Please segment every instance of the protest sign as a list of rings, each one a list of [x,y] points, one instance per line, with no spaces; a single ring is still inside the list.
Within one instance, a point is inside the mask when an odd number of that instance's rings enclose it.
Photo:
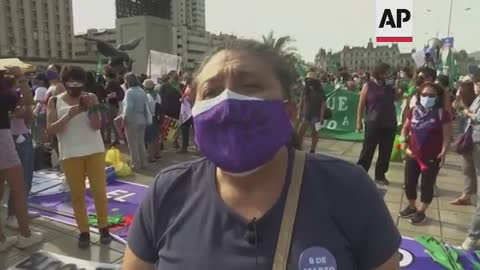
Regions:
[[[332,117],[316,127],[322,136],[330,137],[341,140],[356,141],[363,141],[363,134],[356,132],[356,126],[357,110],[359,99],[358,93],[344,90],[336,90],[335,92],[327,93],[331,96],[327,99],[327,106],[332,112]]]
[[[20,270],[37,269],[41,270],[46,269],[69,269],[92,270],[120,270],[120,265],[107,264],[88,261],[44,251],[40,251],[35,253],[13,266],[7,269],[10,270]]]
[[[192,116],[192,110],[190,102],[189,102],[185,99],[182,101],[180,113],[180,119],[179,117],[180,124],[182,124],[189,120]]]
[[[149,74],[151,78],[155,82],[164,75],[173,70],[178,70],[181,60],[180,56],[150,50],[148,59],[147,68],[147,74]]]
[[[162,126],[162,134],[163,138],[170,141],[174,141],[179,128],[181,124],[179,120],[166,116],[165,115],[164,120]]]

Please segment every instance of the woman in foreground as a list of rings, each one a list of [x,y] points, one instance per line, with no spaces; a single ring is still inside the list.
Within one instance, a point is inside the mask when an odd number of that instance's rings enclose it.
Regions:
[[[205,60],[192,86],[195,96],[195,103],[192,111],[196,130],[195,141],[206,158],[178,165],[163,171],[148,190],[131,227],[123,267],[128,270],[159,269],[271,269],[279,235],[286,197],[297,162],[291,140],[294,136],[291,121],[296,113],[290,90],[295,82],[294,73],[282,57],[268,47],[253,41],[239,40],[217,51]],[[399,269],[397,254],[401,238],[375,185],[363,170],[347,162],[319,155],[306,154],[301,192],[289,254],[283,253],[288,259],[288,269],[320,268],[329,269]]]

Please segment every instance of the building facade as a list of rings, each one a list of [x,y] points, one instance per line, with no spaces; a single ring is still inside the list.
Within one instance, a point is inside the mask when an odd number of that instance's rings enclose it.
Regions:
[[[218,34],[213,34],[207,31],[205,27],[205,0],[117,0],[117,17],[116,28],[117,44],[123,43],[136,38],[144,37],[144,39],[136,49],[130,53],[133,59],[135,59],[134,67],[134,71],[138,73],[147,72],[148,52],[152,50],[177,55],[182,58],[181,69],[188,70],[194,69],[200,62],[206,53],[214,47],[228,40],[237,38],[232,35]],[[168,14],[155,11],[156,6],[170,7]],[[147,7],[152,7],[149,11],[141,9]],[[128,10],[126,6],[133,6],[133,9]],[[139,15],[140,14],[147,14],[147,16]]]
[[[414,65],[411,53],[401,53],[397,44],[393,44],[390,46],[374,46],[372,40],[370,40],[366,47],[353,47],[345,46],[342,51],[336,53],[328,52],[328,53],[323,49],[320,50],[315,59],[315,65],[319,68],[328,72],[336,72],[342,69],[349,72],[372,72],[377,63],[382,62],[389,64],[393,67],[399,69],[408,66]]]
[[[171,5],[172,13],[172,20],[175,26],[184,26],[194,31],[200,31],[198,32],[206,31],[205,22],[205,0],[173,0]]]
[[[182,58],[182,68],[187,69],[193,69],[201,63],[206,53],[227,41],[236,39],[236,36],[224,34],[214,34],[207,31],[200,31],[189,29],[184,26],[179,27],[175,27],[177,35],[173,38],[175,53]]]
[[[0,56],[17,57],[39,57],[49,59],[72,59],[73,55],[73,21],[72,0],[0,0]]]

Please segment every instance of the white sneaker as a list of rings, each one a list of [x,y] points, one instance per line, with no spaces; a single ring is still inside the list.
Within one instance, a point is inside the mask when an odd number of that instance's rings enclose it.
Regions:
[[[30,237],[28,237],[18,236],[18,240],[15,246],[20,249],[24,249],[39,243],[43,240],[43,234],[39,232],[33,232],[32,230]]]
[[[11,247],[16,244],[18,239],[17,236],[9,236],[4,240],[6,241],[0,242],[0,252],[2,252],[6,250],[10,247]]]
[[[6,226],[12,229],[17,230],[19,227],[17,219],[15,216],[11,216],[7,217],[7,218],[5,222]]]
[[[463,243],[462,243],[461,247],[465,250],[470,251],[475,249],[478,248],[478,240],[476,240],[470,237],[467,237]]]
[[[30,211],[29,209],[28,213],[28,217],[31,219],[37,218],[40,217],[40,213],[35,211]]]

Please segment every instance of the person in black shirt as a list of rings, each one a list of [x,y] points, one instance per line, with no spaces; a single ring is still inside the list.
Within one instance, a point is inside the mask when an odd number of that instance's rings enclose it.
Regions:
[[[299,130],[299,137],[302,142],[308,127],[310,127],[312,135],[312,141],[310,151],[310,153],[314,153],[317,145],[319,136],[315,126],[317,123],[321,123],[323,120],[324,114],[326,107],[326,97],[324,92],[320,81],[317,74],[313,72],[309,72],[306,77],[305,82],[305,86],[303,90],[302,97],[300,101],[300,112],[303,112],[303,118]]]
[[[182,97],[181,86],[179,82],[179,77],[177,71],[169,71],[169,81],[163,85],[160,90],[160,94],[163,107],[164,105],[165,115],[178,120],[180,115],[181,103],[180,101]],[[177,150],[179,147],[177,140],[175,140],[174,146]]]
[[[113,131],[115,138],[114,144],[118,144],[119,135],[116,130],[113,124],[113,120],[119,115],[120,103],[124,100],[125,93],[121,86],[120,82],[117,75],[111,71],[111,69],[107,66],[105,69],[105,77],[106,81],[105,92],[106,96],[105,98],[106,104],[108,108],[108,114],[109,118],[108,121],[108,125],[105,129],[105,133],[103,137],[108,145],[111,143],[112,135],[111,137]]]

